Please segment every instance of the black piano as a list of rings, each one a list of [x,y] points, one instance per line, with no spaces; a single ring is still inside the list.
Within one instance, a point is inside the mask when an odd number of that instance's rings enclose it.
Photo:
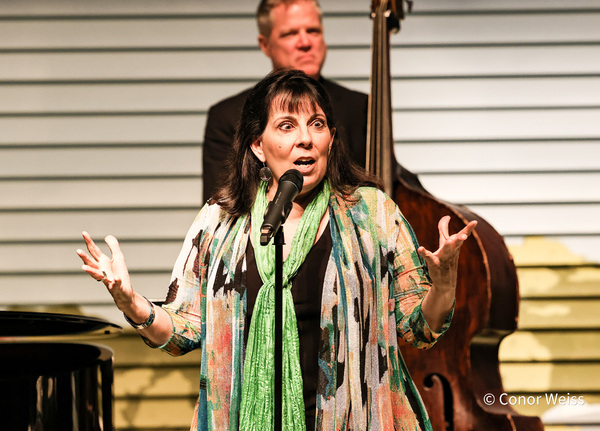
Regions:
[[[120,332],[121,327],[97,318],[64,314],[11,311],[0,311],[0,422],[2,431],[113,431],[113,352],[107,347],[95,344],[65,341],[78,336],[88,339]]]

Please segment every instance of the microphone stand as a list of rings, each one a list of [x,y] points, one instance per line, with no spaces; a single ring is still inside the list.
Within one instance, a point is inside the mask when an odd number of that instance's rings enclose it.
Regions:
[[[274,303],[275,311],[275,322],[274,359],[275,372],[274,385],[275,385],[274,392],[274,427],[275,431],[281,431],[282,427],[282,301],[283,279],[283,247],[284,241],[283,227],[281,226],[276,233],[274,237],[275,255],[275,299]]]

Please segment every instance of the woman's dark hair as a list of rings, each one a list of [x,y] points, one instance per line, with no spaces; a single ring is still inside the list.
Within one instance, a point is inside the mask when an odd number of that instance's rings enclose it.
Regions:
[[[260,181],[259,172],[263,165],[251,150],[251,145],[256,138],[261,136],[266,128],[273,102],[277,100],[285,110],[295,113],[303,109],[307,102],[315,109],[318,105],[323,111],[330,131],[336,126],[328,95],[322,85],[317,81],[309,77],[303,71],[288,69],[280,69],[270,73],[255,86],[246,100],[237,126],[232,150],[227,158],[227,179],[210,201],[216,202],[229,213],[235,216],[249,213],[254,201]],[[345,145],[336,133],[328,158],[326,177],[329,179],[332,190],[348,198],[359,186],[369,186],[381,188],[380,181],[351,160]]]

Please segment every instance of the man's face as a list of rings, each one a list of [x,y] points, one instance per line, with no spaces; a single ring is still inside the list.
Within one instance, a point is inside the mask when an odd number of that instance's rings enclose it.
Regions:
[[[318,12],[313,2],[308,0],[300,0],[290,4],[281,3],[272,10],[271,15],[273,26],[270,37],[259,35],[259,45],[262,51],[271,59],[274,69],[288,67],[301,70],[313,78],[318,78],[325,59],[326,51],[326,46],[323,36],[323,29]]]

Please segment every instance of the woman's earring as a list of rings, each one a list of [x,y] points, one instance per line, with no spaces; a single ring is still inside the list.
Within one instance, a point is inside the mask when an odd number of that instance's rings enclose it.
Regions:
[[[260,169],[259,174],[260,179],[265,182],[269,182],[272,178],[272,173],[269,167],[263,162],[264,166]]]

